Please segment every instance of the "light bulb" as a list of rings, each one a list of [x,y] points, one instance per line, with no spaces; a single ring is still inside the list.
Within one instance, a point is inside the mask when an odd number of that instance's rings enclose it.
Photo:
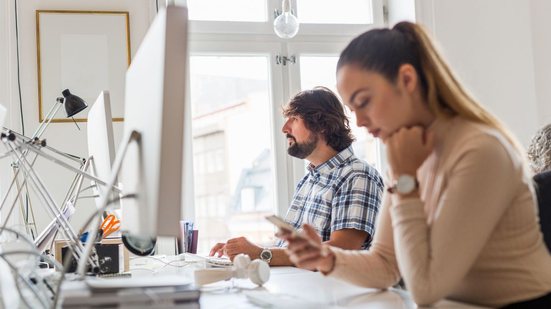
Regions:
[[[299,22],[297,18],[291,13],[290,6],[290,0],[282,0],[282,12],[274,21],[274,32],[281,38],[285,39],[292,38],[298,33],[299,27]]]

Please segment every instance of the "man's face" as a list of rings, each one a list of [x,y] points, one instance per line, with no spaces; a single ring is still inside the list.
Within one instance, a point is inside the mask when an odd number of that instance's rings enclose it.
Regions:
[[[307,129],[302,118],[298,116],[291,116],[286,119],[285,125],[282,128],[282,132],[286,135],[287,139],[288,151],[287,149],[289,155],[302,159],[307,158],[313,152],[317,145],[319,139],[317,135],[312,133],[311,131]]]

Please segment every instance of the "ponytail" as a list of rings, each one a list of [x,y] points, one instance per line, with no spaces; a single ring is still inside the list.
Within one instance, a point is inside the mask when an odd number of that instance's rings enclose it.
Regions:
[[[392,82],[396,80],[400,66],[407,63],[412,65],[416,70],[418,74],[423,95],[428,103],[429,110],[439,117],[444,117],[448,118],[456,115],[474,122],[487,125],[501,132],[517,151],[521,157],[525,157],[523,148],[520,144],[499,120],[478,103],[461,85],[450,68],[441,56],[425,31],[421,26],[408,22],[402,22],[395,25],[392,30],[388,29],[377,29],[366,32],[353,40],[342,52],[337,66],[337,70],[346,64],[357,65],[364,69],[380,73]]]

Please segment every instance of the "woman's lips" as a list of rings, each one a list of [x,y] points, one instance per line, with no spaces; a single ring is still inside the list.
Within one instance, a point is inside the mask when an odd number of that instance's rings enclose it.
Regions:
[[[377,130],[368,130],[369,133],[376,138],[379,137],[381,130],[379,129],[375,129]]]

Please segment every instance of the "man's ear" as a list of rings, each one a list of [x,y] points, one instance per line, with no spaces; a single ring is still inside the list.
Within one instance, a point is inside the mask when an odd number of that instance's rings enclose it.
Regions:
[[[400,66],[397,77],[398,86],[403,89],[410,94],[414,92],[417,86],[418,82],[418,77],[417,72],[414,67],[410,64],[404,64]]]

